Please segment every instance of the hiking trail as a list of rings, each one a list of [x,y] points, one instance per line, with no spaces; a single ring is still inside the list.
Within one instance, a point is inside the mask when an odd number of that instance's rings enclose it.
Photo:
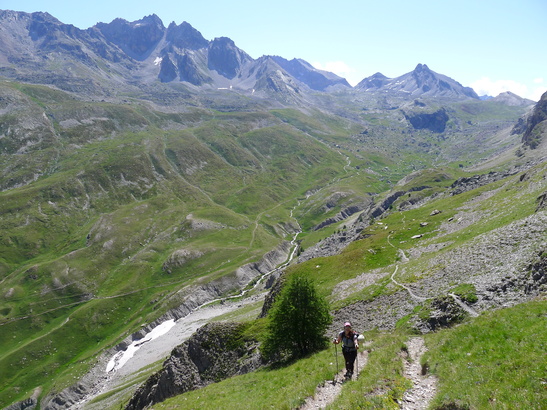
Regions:
[[[406,410],[414,410],[427,409],[437,390],[437,378],[431,374],[424,374],[420,361],[422,356],[427,350],[422,337],[413,337],[408,340],[407,345],[408,353],[404,360],[404,376],[413,383],[413,387],[407,390],[403,395],[401,409]]]
[[[335,376],[333,380],[327,380],[318,386],[313,397],[308,397],[305,402],[298,410],[306,410],[323,409],[333,402],[340,393],[345,380],[344,381],[345,368],[344,359],[340,349],[336,346],[338,357],[338,364],[341,369]],[[355,365],[356,369],[355,375],[357,377],[365,367],[368,361],[368,352],[362,344],[360,349],[359,349]]]

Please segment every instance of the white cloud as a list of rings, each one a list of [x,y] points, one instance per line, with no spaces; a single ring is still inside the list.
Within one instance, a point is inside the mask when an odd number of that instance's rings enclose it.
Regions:
[[[363,78],[356,78],[357,73],[355,69],[351,67],[342,61],[331,61],[325,63],[317,62],[313,62],[311,65],[320,70],[328,71],[346,79],[352,86],[356,85]]]
[[[498,80],[494,81],[487,77],[482,77],[482,78],[472,83],[471,86],[479,95],[485,95],[496,96],[503,92],[511,91],[511,92],[520,96],[525,97],[528,93],[528,87],[525,85],[512,80]]]
[[[543,93],[547,91],[547,87],[543,85],[538,87],[537,85],[543,83],[543,78],[537,78],[528,85],[511,80],[493,80],[488,77],[482,77],[482,78],[474,82],[470,85],[477,93],[479,95],[489,95],[494,97],[503,92],[509,91],[521,97],[530,99],[534,101],[538,101]]]
[[[545,86],[541,87],[539,87],[534,90],[528,98],[532,99],[534,101],[538,101],[540,100],[543,93],[547,92],[547,87]]]

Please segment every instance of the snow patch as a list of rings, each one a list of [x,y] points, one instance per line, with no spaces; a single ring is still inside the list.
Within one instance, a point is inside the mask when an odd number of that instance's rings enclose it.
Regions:
[[[158,66],[156,65],[158,65],[162,62],[163,58],[159,57],[155,57],[157,58],[154,61],[154,65]]]
[[[121,351],[115,354],[110,360],[107,365],[106,370],[107,373],[118,370],[133,357],[136,351],[141,348],[144,344],[153,340],[169,332],[174,325],[175,327],[175,319],[171,319],[162,323],[153,329],[142,338],[143,339],[136,340],[130,345],[129,345],[125,351]]]

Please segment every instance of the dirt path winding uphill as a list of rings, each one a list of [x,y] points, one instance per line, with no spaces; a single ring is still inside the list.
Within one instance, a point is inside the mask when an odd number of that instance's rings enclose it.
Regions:
[[[404,368],[404,376],[412,381],[413,387],[405,392],[403,396],[403,400],[401,408],[405,410],[413,410],[426,409],[436,393],[437,387],[437,379],[432,375],[423,374],[422,367],[420,363],[421,356],[427,351],[424,343],[424,339],[420,337],[412,337],[407,343],[408,355],[405,359]]]
[[[324,383],[318,386],[313,397],[309,397],[303,405],[298,410],[308,410],[323,409],[333,402],[340,393],[343,385],[345,370],[343,357],[339,349],[338,354],[338,362],[339,366],[342,370],[335,376],[334,380],[330,380],[324,381]],[[364,349],[358,352],[358,356],[356,361],[357,375],[361,373],[368,361],[368,352]]]

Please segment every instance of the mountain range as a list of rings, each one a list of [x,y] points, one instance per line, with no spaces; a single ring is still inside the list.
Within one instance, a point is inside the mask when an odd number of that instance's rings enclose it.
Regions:
[[[9,409],[138,408],[184,393],[168,406],[175,408],[194,407],[243,408],[242,392],[264,407],[296,408],[337,375],[330,349],[292,364],[269,366],[260,358],[260,343],[268,322],[268,312],[289,274],[310,277],[331,306],[330,338],[348,318],[366,337],[365,371],[343,388],[333,405],[338,408],[399,407],[412,389],[404,363],[423,363],[421,371],[434,375],[438,383],[431,408],[485,408],[496,402],[506,407],[537,408],[544,391],[544,320],[545,303],[547,254],[547,92],[537,104],[509,92],[487,99],[422,63],[406,74],[391,79],[378,72],[352,87],[338,75],[317,69],[304,60],[273,56],[251,57],[226,36],[208,40],[188,23],[165,25],[155,14],[134,22],[118,19],[83,30],[63,23],[47,13],[26,13],[0,10],[0,407]],[[420,359],[410,351],[417,339],[431,350]],[[212,317],[236,324],[210,324],[189,336]],[[158,334],[172,324],[180,333]]]
[[[85,30],[64,24],[47,13],[24,13],[2,10],[0,14],[0,25],[5,28],[0,34],[0,74],[15,80],[39,83],[51,83],[65,90],[85,90],[96,94],[106,93],[122,83],[130,87],[159,81],[170,84],[179,83],[194,91],[198,88],[234,88],[249,92],[272,92],[292,94],[308,91],[340,91],[353,89],[346,80],[332,73],[316,69],[304,60],[298,59],[288,60],[278,56],[264,56],[254,59],[235,45],[231,39],[224,37],[207,40],[187,22],[165,26],[159,17],[152,15],[133,22],[117,19],[109,23],[99,23]],[[436,73],[423,64],[418,64],[412,72],[390,79],[378,73],[361,81],[354,89],[358,91],[403,93],[413,97],[434,95],[455,98],[479,98],[473,90],[446,76]]]

